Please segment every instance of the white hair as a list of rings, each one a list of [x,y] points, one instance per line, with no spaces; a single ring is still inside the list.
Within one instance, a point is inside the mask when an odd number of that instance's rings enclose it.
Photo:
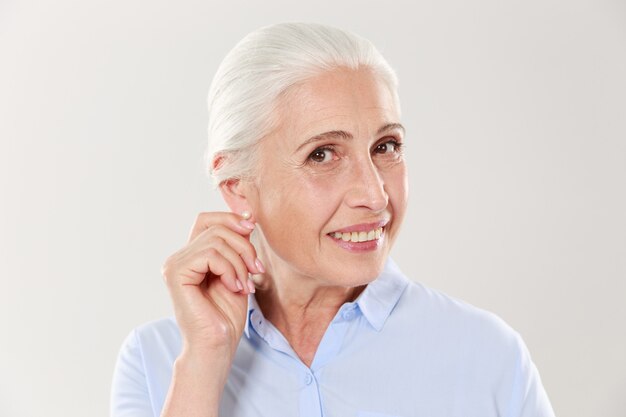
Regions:
[[[309,23],[282,23],[263,27],[247,35],[225,56],[214,77],[208,95],[209,120],[208,129],[208,145],[205,156],[208,173],[216,186],[226,180],[249,178],[254,175],[257,162],[257,146],[261,139],[272,131],[276,122],[275,111],[279,97],[291,87],[323,72],[343,67],[356,70],[365,66],[378,75],[388,86],[395,98],[399,110],[397,91],[398,80],[394,71],[371,42],[352,33],[325,25]]]

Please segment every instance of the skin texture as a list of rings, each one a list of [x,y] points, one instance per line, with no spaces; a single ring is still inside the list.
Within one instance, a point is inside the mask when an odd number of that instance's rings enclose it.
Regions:
[[[342,304],[355,298],[382,270],[405,214],[408,191],[406,169],[402,153],[391,141],[403,142],[403,129],[397,128],[378,134],[379,128],[391,123],[399,123],[399,113],[393,96],[384,83],[368,70],[337,69],[323,74],[291,89],[278,105],[279,124],[277,128],[261,142],[258,175],[252,180],[237,184],[234,191],[242,198],[233,205],[252,211],[257,225],[259,242],[256,248],[267,270],[263,285],[255,295],[265,315],[286,337],[304,362],[309,365],[326,328]],[[381,245],[374,251],[356,252],[341,247],[327,234],[353,225],[375,222],[388,219]],[[326,131],[346,131],[352,138],[336,137],[304,144],[311,137]]]
[[[403,129],[397,126],[381,132],[381,127],[399,123],[399,111],[394,97],[383,82],[367,70],[335,69],[291,88],[281,99],[276,110],[277,128],[261,140],[258,173],[252,180],[226,181],[219,188],[232,213],[207,212],[199,214],[192,228],[187,244],[168,258],[162,267],[162,273],[174,306],[174,310],[183,341],[183,348],[174,365],[172,379],[161,417],[217,417],[222,392],[246,321],[247,295],[256,290],[248,275],[257,277],[256,297],[263,313],[286,338],[303,363],[310,367],[323,334],[343,303],[353,300],[380,274],[403,219],[407,201],[407,175],[400,144],[403,140]],[[383,237],[363,251],[363,245],[346,246],[331,238],[329,234],[358,224],[385,222]],[[331,130],[345,133],[309,143],[308,139]],[[245,211],[252,213],[250,219],[244,220],[240,214]],[[257,236],[255,246],[250,241],[253,228]]]

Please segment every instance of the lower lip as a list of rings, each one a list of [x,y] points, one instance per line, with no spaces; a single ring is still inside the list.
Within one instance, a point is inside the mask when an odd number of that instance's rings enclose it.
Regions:
[[[333,240],[337,245],[346,250],[357,253],[364,252],[369,252],[374,251],[380,247],[385,237],[384,228],[383,232],[379,238],[369,241],[360,242],[344,241],[341,239],[336,239],[328,235],[329,239]]]

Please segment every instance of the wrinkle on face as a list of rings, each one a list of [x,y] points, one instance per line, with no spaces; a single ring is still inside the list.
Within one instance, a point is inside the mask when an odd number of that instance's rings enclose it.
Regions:
[[[376,146],[391,137],[404,141],[402,129],[379,134],[380,129],[390,123],[400,123],[399,109],[394,95],[380,78],[368,70],[336,69],[299,84],[283,95],[277,104],[275,113],[276,127],[258,146],[258,174],[244,185],[245,193],[257,223],[257,252],[267,271],[263,279],[264,285],[254,294],[264,314],[286,337],[301,357],[311,359],[326,328],[344,302],[353,301],[369,283],[380,274],[403,219],[407,200],[407,184],[406,169],[401,153],[392,153],[390,157],[374,152]],[[379,221],[389,219],[385,232],[385,238],[376,250],[366,253],[353,253],[339,246],[328,234],[352,225]],[[314,163],[308,158],[314,150],[331,146],[333,159],[328,163]],[[309,138],[330,131],[344,131],[349,135],[307,144],[299,149]]]
[[[273,257],[276,273],[290,275],[293,279],[319,285],[350,284],[355,278],[349,279],[349,264],[353,256],[340,253],[326,241],[328,230],[380,215],[363,208],[350,208],[346,203],[346,196],[360,186],[358,172],[363,169],[374,170],[384,182],[382,186],[390,198],[388,210],[400,222],[404,211],[405,197],[401,195],[397,198],[391,196],[403,193],[404,160],[389,161],[373,166],[371,148],[380,139],[376,134],[379,128],[387,123],[400,122],[394,96],[384,82],[367,70],[358,71],[339,69],[302,83],[283,96],[276,106],[277,126],[263,141],[259,147],[259,171],[253,182],[257,189],[252,206],[267,247],[268,256]],[[324,166],[307,163],[307,157],[320,143],[312,143],[299,150],[299,146],[310,137],[332,130],[342,130],[350,133],[353,138],[333,141],[341,160],[339,164]],[[381,269],[389,248],[384,248],[385,253],[371,263],[371,275]],[[315,285],[311,285],[309,289],[313,295]]]

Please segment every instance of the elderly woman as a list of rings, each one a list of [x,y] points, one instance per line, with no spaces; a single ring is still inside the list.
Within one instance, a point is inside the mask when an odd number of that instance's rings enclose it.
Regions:
[[[170,256],[161,269],[173,302],[176,318],[152,322],[136,328],[123,344],[116,367],[112,392],[112,417],[271,416],[382,417],[386,416],[535,417],[554,415],[537,372],[519,335],[497,317],[406,278],[388,256],[403,221],[407,203],[407,175],[402,146],[408,139],[401,123],[396,74],[370,42],[344,31],[316,24],[278,24],[249,33],[226,57],[215,75],[209,94],[209,145],[206,163],[231,212],[209,212],[198,215],[186,246]]]

